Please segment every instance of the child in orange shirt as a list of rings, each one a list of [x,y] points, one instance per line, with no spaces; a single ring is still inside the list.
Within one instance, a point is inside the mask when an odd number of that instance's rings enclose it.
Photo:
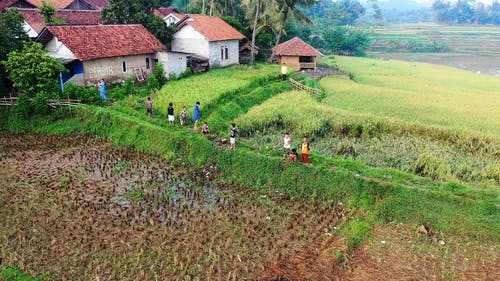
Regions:
[[[301,147],[301,162],[306,162],[304,163],[309,164],[309,152],[310,148],[307,137],[305,136],[304,135],[303,141]]]

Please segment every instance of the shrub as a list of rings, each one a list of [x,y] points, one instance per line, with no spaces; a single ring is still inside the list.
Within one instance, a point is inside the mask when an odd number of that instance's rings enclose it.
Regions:
[[[32,103],[28,94],[22,94],[18,97],[16,105],[13,110],[15,114],[21,117],[26,117],[30,115],[33,111],[33,108]]]
[[[37,94],[36,95],[32,102],[33,109],[35,113],[42,114],[46,114],[50,113],[51,109],[51,108],[48,104],[48,100],[53,96],[46,92],[41,92]]]
[[[160,89],[161,87],[160,83],[156,76],[152,75],[148,77],[148,88],[153,91],[156,91]]]
[[[194,73],[190,67],[187,67],[187,69],[181,73],[180,73],[178,78],[180,79],[182,78],[186,78],[193,75],[193,73]]]
[[[166,82],[166,76],[164,71],[163,64],[160,62],[159,61],[156,65],[155,70],[152,76],[152,77],[156,77],[155,78],[158,83],[158,89],[162,87]]]
[[[134,85],[134,80],[130,77],[128,77],[125,81],[124,86],[122,90],[124,95],[135,95],[137,94],[137,90]]]
[[[82,103],[91,104],[98,104],[100,103],[100,99],[98,91],[93,87],[87,88],[88,87],[78,86],[77,85],[70,83],[69,83],[65,86],[63,94],[59,97],[62,98],[77,99],[81,101]]]

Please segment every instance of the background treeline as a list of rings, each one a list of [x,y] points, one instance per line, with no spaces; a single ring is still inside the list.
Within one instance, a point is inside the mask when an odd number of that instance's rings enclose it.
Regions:
[[[500,2],[494,0],[491,5],[486,5],[483,3],[472,0],[459,0],[454,3],[447,1],[438,0],[434,2],[432,7],[435,13],[436,21],[440,23],[455,24],[489,24],[500,25]]]

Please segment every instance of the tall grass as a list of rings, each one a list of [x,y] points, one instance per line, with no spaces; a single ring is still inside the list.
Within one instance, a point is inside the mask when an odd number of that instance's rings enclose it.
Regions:
[[[371,114],[379,116],[391,117],[424,125],[442,126],[448,128],[471,131],[500,136],[500,127],[497,122],[500,118],[500,81],[497,77],[475,74],[451,68],[424,64],[393,61],[385,61],[373,59],[344,57],[326,58],[324,62],[330,64],[335,64],[342,69],[354,75],[354,79],[351,80],[344,76],[332,76],[321,79],[320,84],[327,93],[324,103],[333,107],[359,113]]]
[[[178,111],[185,105],[190,111],[197,100],[201,102],[202,109],[217,100],[222,95],[246,87],[260,79],[266,80],[279,77],[279,67],[275,65],[256,65],[251,67],[240,65],[230,67],[212,70],[207,73],[193,76],[179,80],[169,82],[159,91],[154,99],[155,106],[165,113],[170,102],[173,102]]]
[[[384,118],[354,114],[325,105],[317,103],[305,92],[292,91],[283,93],[252,109],[245,115],[239,117],[235,120],[239,125],[243,136],[253,136],[252,141],[258,145],[272,144],[279,145],[280,137],[284,131],[291,132],[298,140],[304,135],[314,138],[315,150],[323,155],[345,158],[358,158],[375,167],[394,168],[443,181],[458,180],[494,187],[500,183],[500,168],[498,164],[498,153],[500,146],[498,139],[474,133],[426,126]],[[436,166],[434,161],[424,157],[430,150],[432,157],[443,163]],[[425,163],[428,167],[424,169],[417,168],[418,161]],[[438,168],[442,173],[435,174]]]

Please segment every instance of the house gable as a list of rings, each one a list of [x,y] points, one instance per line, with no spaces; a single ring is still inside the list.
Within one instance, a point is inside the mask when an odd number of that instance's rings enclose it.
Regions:
[[[45,49],[51,57],[53,57],[62,61],[74,60],[78,59],[77,58],[73,52],[64,44],[60,41],[59,41],[57,37],[53,37],[45,46]]]
[[[65,9],[76,10],[96,10],[96,8],[92,6],[89,2],[82,0],[75,0],[69,4]]]
[[[38,36],[38,33],[35,28],[31,26],[28,22],[24,21],[23,28],[26,33],[30,38],[34,38]]]

